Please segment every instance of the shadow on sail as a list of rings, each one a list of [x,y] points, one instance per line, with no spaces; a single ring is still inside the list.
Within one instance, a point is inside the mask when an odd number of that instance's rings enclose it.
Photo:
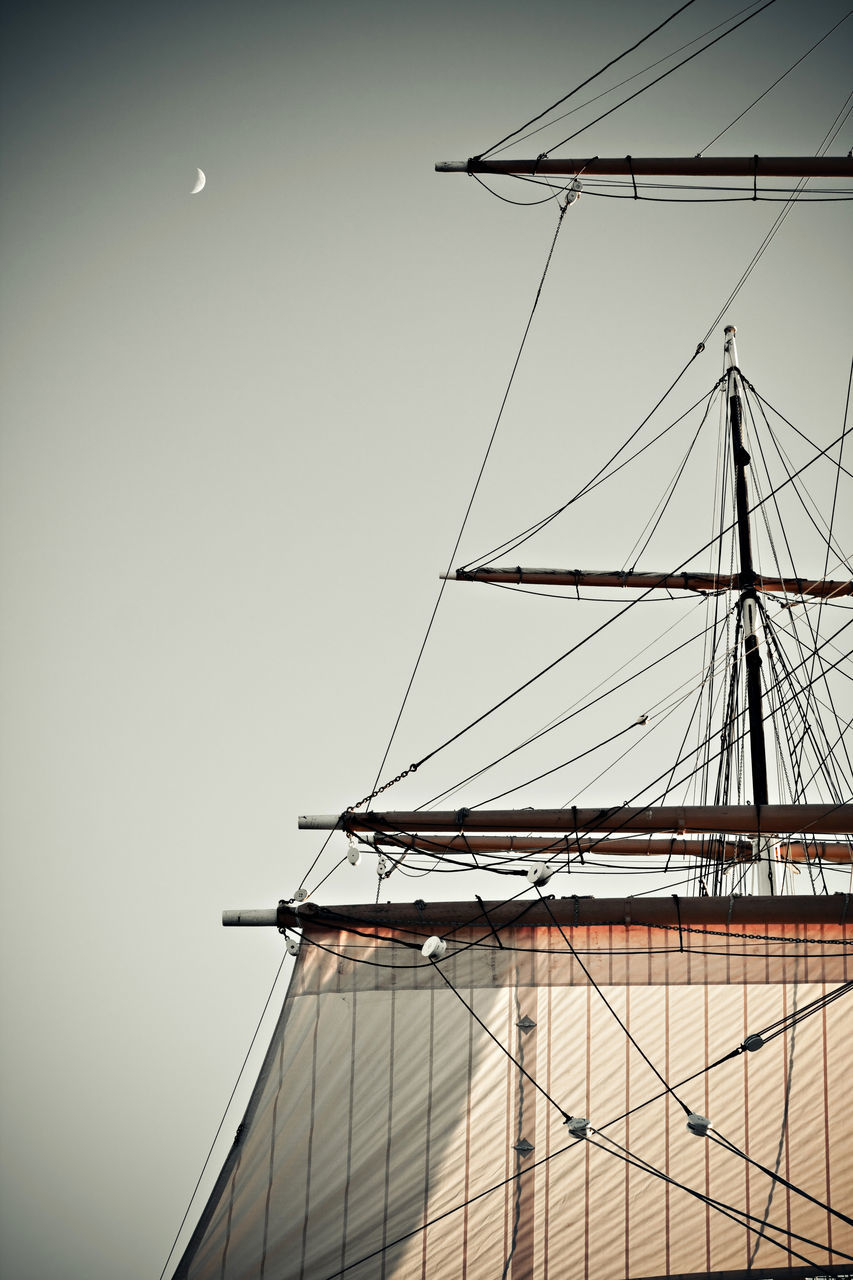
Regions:
[[[780,1275],[844,1274],[853,1253],[853,1221],[829,1208],[853,1200],[849,1158],[853,1129],[847,1098],[845,1008],[833,1000],[849,991],[847,896],[809,899],[806,913],[790,899],[584,900],[484,906],[492,925],[463,923],[480,914],[468,904],[447,905],[439,912],[396,907],[302,908],[303,941],[284,1009],[237,1141],[176,1276],[194,1280],[262,1276],[411,1278],[455,1275],[541,1277],[557,1274],[605,1280],[618,1277]],[[440,928],[448,952],[434,963],[419,948],[431,928]]]

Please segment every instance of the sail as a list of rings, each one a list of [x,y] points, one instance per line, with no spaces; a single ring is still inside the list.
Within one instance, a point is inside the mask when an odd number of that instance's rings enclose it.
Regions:
[[[847,895],[808,899],[572,899],[444,908],[440,919],[420,902],[409,908],[301,909],[302,942],[284,1005],[244,1122],[175,1277],[189,1280],[417,1278],[634,1280],[638,1277],[853,1274],[853,1133],[848,1073],[851,961]],[[431,933],[448,944],[442,958],[426,959],[420,948]]]

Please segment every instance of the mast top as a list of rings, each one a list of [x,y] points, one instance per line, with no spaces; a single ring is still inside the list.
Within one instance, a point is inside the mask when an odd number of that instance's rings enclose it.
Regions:
[[[735,326],[730,324],[725,327],[724,332],[725,339],[724,348],[728,368],[730,372],[738,363],[737,351],[735,337],[737,331]]]

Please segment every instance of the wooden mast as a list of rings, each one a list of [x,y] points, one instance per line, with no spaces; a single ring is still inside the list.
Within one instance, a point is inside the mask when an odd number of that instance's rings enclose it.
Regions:
[[[761,659],[757,629],[758,608],[752,552],[747,471],[750,459],[743,442],[743,412],[739,386],[739,371],[734,326],[730,325],[725,328],[725,350],[729,423],[731,434],[740,565],[739,584],[741,591],[738,604],[743,635],[753,801],[757,809],[765,809],[769,801],[762,704]],[[773,870],[772,845],[758,833],[756,837],[756,854],[767,853],[767,886],[771,895],[776,893]]]

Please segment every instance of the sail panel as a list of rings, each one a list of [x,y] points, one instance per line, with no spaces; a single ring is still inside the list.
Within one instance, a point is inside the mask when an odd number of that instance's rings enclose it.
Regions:
[[[422,937],[410,928],[339,929],[314,920],[307,926],[284,1007],[244,1124],[177,1274],[190,1280],[240,1280],[260,1276],[313,1279],[465,1275],[471,1280],[566,1275],[591,1280],[709,1274],[782,1274],[800,1267],[841,1267],[853,1250],[853,1229],[825,1208],[853,1204],[853,1121],[845,1100],[845,1056],[851,1018],[844,996],[824,1006],[814,1004],[846,980],[850,939],[847,925],[751,924],[678,933],[644,925],[466,927],[449,932],[447,956],[437,965],[420,956]],[[685,1108],[711,1118],[711,1135],[701,1138],[687,1130]],[[768,1041],[756,1052],[738,1051],[746,1036],[765,1031]],[[590,1136],[573,1137],[565,1117],[588,1117]],[[764,1172],[769,1169],[815,1198],[808,1200]]]

